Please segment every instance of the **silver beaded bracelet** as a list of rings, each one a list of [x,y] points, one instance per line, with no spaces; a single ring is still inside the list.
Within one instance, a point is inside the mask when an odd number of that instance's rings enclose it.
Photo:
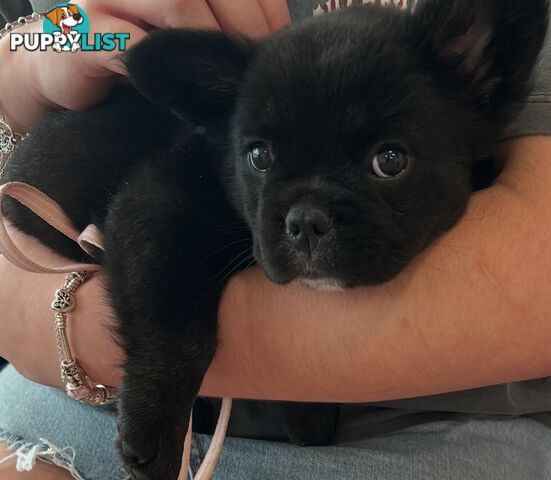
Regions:
[[[0,29],[0,39],[4,38],[10,33],[17,29],[22,27],[28,24],[34,23],[43,18],[44,18],[44,14],[42,13],[33,12],[31,15],[23,16],[19,17],[16,21],[12,22],[6,24],[4,28]]]
[[[71,398],[90,405],[104,405],[114,403],[116,399],[115,391],[112,387],[108,387],[94,382],[86,375],[73,355],[67,335],[67,326],[68,314],[73,311],[76,305],[74,294],[79,287],[85,282],[89,275],[86,271],[70,273],[66,278],[64,285],[56,291],[51,307],[55,314],[55,323],[56,335],[60,359],[61,378],[65,386],[66,392]]]
[[[13,132],[13,130],[6,120],[4,116],[0,113],[0,180],[2,177],[9,157],[15,148],[17,142],[23,139],[23,136]],[[0,29],[0,40],[12,32],[28,24],[34,23],[43,18],[45,14],[37,13],[36,12],[30,15],[19,17],[16,21],[7,23],[4,28]]]

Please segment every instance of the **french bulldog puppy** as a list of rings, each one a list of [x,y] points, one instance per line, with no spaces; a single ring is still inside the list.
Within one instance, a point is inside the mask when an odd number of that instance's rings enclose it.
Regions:
[[[473,188],[473,173],[494,154],[505,129],[527,93],[529,80],[546,32],[548,0],[424,0],[411,13],[389,7],[359,6],[296,24],[266,40],[255,42],[212,32],[178,30],[156,31],[127,54],[130,85],[117,88],[104,104],[88,112],[56,112],[37,125],[11,158],[5,181],[18,180],[36,186],[61,204],[79,229],[93,222],[104,232],[106,249],[100,260],[108,274],[107,290],[118,321],[118,332],[126,354],[125,377],[119,391],[119,448],[124,464],[135,480],[176,480],[189,416],[217,345],[217,307],[226,279],[234,272],[256,262],[271,280],[282,285],[298,279],[313,288],[333,290],[385,283],[399,274],[417,254],[461,218]],[[15,202],[6,202],[5,213],[16,226],[67,257],[90,261],[77,247]],[[320,407],[311,415],[304,409],[290,414],[289,437],[300,443],[317,444],[330,441],[336,419],[335,407]]]

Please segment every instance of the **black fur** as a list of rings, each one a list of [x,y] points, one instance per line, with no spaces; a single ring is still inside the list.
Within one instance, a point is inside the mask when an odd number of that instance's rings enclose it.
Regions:
[[[93,220],[105,233],[106,253],[101,259],[109,275],[108,291],[119,322],[119,330],[127,356],[119,406],[120,451],[126,466],[136,479],[176,479],[179,468],[184,435],[192,405],[216,348],[216,309],[227,276],[256,260],[274,282],[285,283],[300,277],[311,283],[322,278],[344,287],[381,283],[392,279],[435,238],[453,226],[463,213],[473,186],[472,179],[493,154],[504,129],[527,90],[527,82],[546,33],[547,0],[425,0],[413,14],[392,8],[358,7],[294,25],[264,42],[255,43],[214,33],[177,30],[156,32],[129,52],[127,59],[132,87],[118,88],[104,105],[87,112],[65,112],[52,115],[35,127],[10,161],[6,179],[31,183],[58,201],[80,229]],[[315,415],[305,409],[292,410],[289,436],[298,443],[328,443],[335,426],[336,408],[319,406]],[[81,260],[83,253],[17,204],[7,203],[4,211],[16,225],[64,255]],[[400,149],[409,157],[409,169],[395,178],[381,179],[374,174],[372,159],[384,148]],[[260,172],[251,166],[248,152],[261,142],[274,159],[270,171]],[[328,424],[313,424],[323,417]]]

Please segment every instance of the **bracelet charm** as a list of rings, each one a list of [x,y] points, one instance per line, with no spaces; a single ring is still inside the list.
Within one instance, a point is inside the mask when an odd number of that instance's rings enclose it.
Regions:
[[[0,114],[0,178],[2,177],[9,157],[15,148],[16,144],[24,138],[21,135],[14,133],[10,125],[6,122],[4,117]]]
[[[70,273],[67,277],[64,285],[56,291],[51,307],[55,314],[55,328],[60,360],[60,373],[68,396],[81,402],[93,405],[102,405],[114,403],[116,398],[114,389],[93,382],[84,372],[74,357],[68,340],[67,327],[68,313],[74,310],[76,304],[74,296],[75,291],[85,282],[88,276],[86,271]]]
[[[14,150],[17,140],[11,128],[7,123],[2,115],[0,115],[0,155],[6,155],[10,154]]]

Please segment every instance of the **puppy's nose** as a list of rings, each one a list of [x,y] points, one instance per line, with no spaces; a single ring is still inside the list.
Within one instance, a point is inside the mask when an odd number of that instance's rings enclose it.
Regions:
[[[78,21],[82,18],[80,14],[74,14],[73,16],[74,20]]]
[[[306,253],[311,257],[319,247],[321,241],[333,228],[331,220],[325,212],[319,208],[306,205],[296,205],[291,208],[288,213],[286,219],[286,233],[294,249]]]

